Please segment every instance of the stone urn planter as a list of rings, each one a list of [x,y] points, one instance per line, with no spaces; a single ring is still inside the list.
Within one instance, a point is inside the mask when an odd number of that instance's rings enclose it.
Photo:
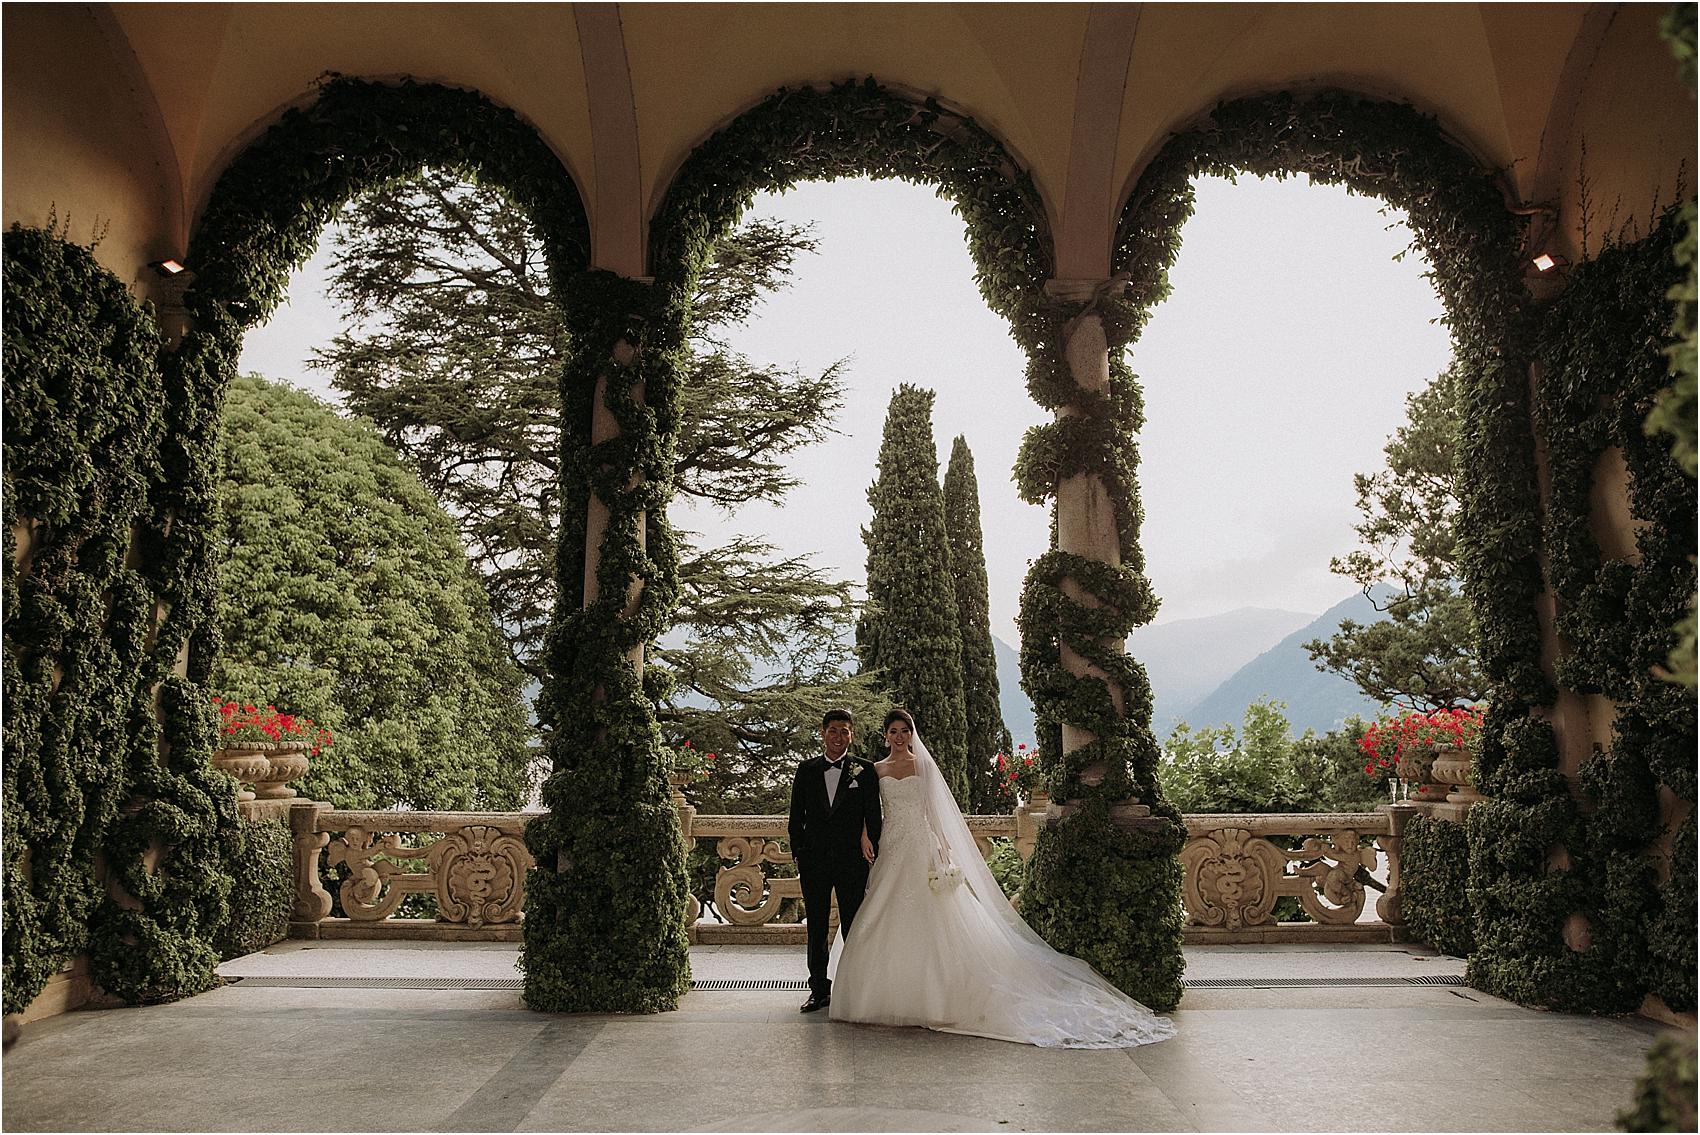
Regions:
[[[1486,799],[1473,787],[1473,759],[1467,750],[1459,748],[1449,748],[1438,751],[1430,771],[1431,778],[1450,789],[1445,798],[1448,803],[1473,803]]]
[[[289,799],[296,795],[296,790],[287,786],[289,781],[298,779],[308,771],[310,764],[308,753],[312,743],[304,741],[284,741],[274,745],[268,755],[268,769],[255,783],[254,799],[265,800]]]
[[[1434,775],[1434,767],[1438,757],[1437,751],[1431,747],[1405,751],[1399,757],[1395,766],[1398,776],[1412,785],[1410,799],[1419,802],[1444,802],[1451,786],[1436,779]]]
[[[239,782],[237,796],[238,801],[253,801],[256,797],[256,786],[269,776],[271,769],[271,753],[277,746],[270,742],[236,742],[214,752],[211,759],[212,766],[230,774]]]

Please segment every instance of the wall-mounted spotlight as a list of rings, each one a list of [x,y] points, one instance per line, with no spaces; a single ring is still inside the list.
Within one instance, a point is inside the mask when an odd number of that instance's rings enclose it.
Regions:
[[[1545,274],[1568,263],[1564,257],[1551,253],[1543,252],[1533,258],[1531,262],[1537,272]]]
[[[178,275],[186,270],[186,266],[176,259],[166,259],[149,263],[148,267],[152,268],[160,277],[168,278]]]

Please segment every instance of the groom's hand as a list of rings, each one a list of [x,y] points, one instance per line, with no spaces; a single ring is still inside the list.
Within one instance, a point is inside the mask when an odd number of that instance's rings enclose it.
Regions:
[[[866,861],[871,864],[875,859],[875,853],[873,845],[865,830],[860,839],[862,853]]]

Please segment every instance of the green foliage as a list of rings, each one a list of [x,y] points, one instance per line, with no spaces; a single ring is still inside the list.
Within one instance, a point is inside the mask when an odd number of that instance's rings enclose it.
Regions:
[[[1179,723],[1164,743],[1159,775],[1165,800],[1183,813],[1256,813],[1368,811],[1387,798],[1385,779],[1364,776],[1362,755],[1357,746],[1366,724],[1353,717],[1344,729],[1319,736],[1309,729],[1298,739],[1292,739],[1283,704],[1270,698],[1248,704],[1239,734],[1231,724],[1195,729],[1185,722]]]
[[[373,418],[453,515],[488,592],[516,663],[540,679],[544,630],[556,600],[554,565],[561,470],[559,377],[572,339],[565,313],[551,298],[539,236],[523,213],[495,186],[469,183],[450,170],[434,169],[365,194],[351,205],[338,229],[335,290],[351,325],[319,359],[355,411]],[[692,797],[715,811],[771,811],[789,784],[789,765],[813,744],[822,711],[838,703],[873,708],[869,683],[848,678],[851,590],[802,559],[778,559],[768,543],[742,536],[713,549],[693,547],[689,533],[679,533],[680,599],[668,631],[647,653],[643,683],[669,743],[692,742],[722,757],[714,779],[699,783]],[[748,319],[765,295],[787,284],[798,258],[815,248],[807,229],[758,219],[744,222],[716,243],[690,298],[687,377],[680,385],[672,464],[674,492],[732,512],[754,501],[779,502],[794,483],[781,462],[786,454],[827,437],[842,396],[842,363],[815,375],[754,363],[725,345],[725,328]]]
[[[1029,358],[1029,387],[1045,406],[1057,409],[1081,399],[1063,360],[1065,323],[1076,311],[1045,296],[1043,286],[1053,273],[1054,255],[1044,209],[1030,177],[981,126],[929,100],[916,103],[889,93],[871,79],[820,89],[782,89],[700,145],[682,166],[651,227],[652,267],[668,318],[649,324],[651,355],[677,374],[690,315],[686,299],[713,246],[760,190],[782,190],[801,180],[856,176],[895,177],[936,186],[963,218],[980,288],[990,307],[1010,321],[1012,334]],[[1145,705],[1143,721],[1122,722],[1101,687],[1083,692],[1084,706],[1071,705],[1049,611],[1065,606],[1059,584],[1065,571],[1102,599],[1105,589],[1092,566],[1053,553],[1031,576],[1042,593],[1023,620],[1023,637],[1047,638],[1023,657],[1024,683],[1040,705],[1039,735],[1053,753],[1063,719],[1095,729],[1113,758],[1101,795],[1128,794],[1127,762],[1138,761],[1150,794],[1155,795],[1156,746],[1149,736],[1149,698],[1129,697],[1129,706]],[[1131,491],[1131,451],[1127,413],[1137,404],[1131,374],[1117,368],[1117,413],[1090,439],[1065,432],[1041,444],[1056,459],[1069,441],[1080,440],[1088,447],[1075,453],[1096,468],[1126,472],[1115,479],[1124,568],[1105,570],[1120,583],[1141,577],[1137,549],[1137,506]],[[1121,866],[1114,860],[1057,884],[1076,887],[1094,922],[1120,926],[1127,916],[1103,877]],[[1115,981],[1121,975],[1179,966],[1178,938],[1161,935],[1121,944],[1159,949],[1160,956],[1124,956],[1100,968]],[[1129,866],[1144,878],[1173,883],[1168,898],[1179,912],[1178,864]],[[1125,631],[1133,625],[1123,603],[1098,616]],[[1067,820],[1040,835],[1041,846],[1071,826]],[[1147,840],[1132,851],[1166,848],[1169,842]],[[1086,398],[1084,421],[1091,422],[1098,403]],[[1154,600],[1132,614],[1148,620]],[[1112,672],[1120,681],[1130,674],[1119,666]],[[671,396],[671,377],[661,380]]]
[[[1385,609],[1389,618],[1364,626],[1347,619],[1332,638],[1304,644],[1319,669],[1347,676],[1368,697],[1380,703],[1429,710],[1486,701],[1490,691],[1475,654],[1471,611],[1458,585],[1457,518],[1460,494],[1456,460],[1458,431],[1458,375],[1453,367],[1407,398],[1407,420],[1385,445],[1386,467],[1377,473],[1353,477],[1361,519],[1355,527],[1362,545],[1344,558],[1332,560],[1331,570],[1354,580],[1374,602],[1378,584],[1395,587]]]
[[[988,814],[1003,800],[995,760],[997,753],[1013,755],[1012,736],[1002,720],[996,664],[989,622],[989,592],[977,482],[972,454],[963,435],[954,440],[943,486],[945,526],[949,547],[949,571],[954,581],[964,686],[969,811]]]
[[[1194,732],[1186,722],[1179,723],[1164,744],[1164,759],[1159,773],[1165,799],[1183,813],[1272,813],[1305,811],[1305,789],[1292,762],[1289,726],[1278,702],[1262,699],[1247,706],[1241,735],[1236,739],[1234,726],[1206,727]]]
[[[1697,1108],[1696,1046],[1693,1033],[1680,1035],[1668,1033],[1658,1038],[1649,1050],[1645,1072],[1637,1081],[1632,1106],[1618,1113],[1616,1123],[1618,1129],[1631,1132],[1691,1132],[1696,1130]],[[1693,9],[1693,5],[1674,5],[1679,8]]]
[[[223,390],[233,380],[242,331],[280,301],[289,270],[307,259],[324,224],[357,194],[431,166],[445,166],[501,187],[527,214],[540,237],[553,296],[566,304],[575,339],[562,379],[562,470],[557,609],[545,651],[548,673],[540,705],[555,771],[542,790],[551,812],[530,824],[526,839],[539,865],[528,877],[524,953],[527,1005],[552,1010],[651,1011],[671,1008],[689,981],[684,932],[683,849],[665,784],[659,733],[631,656],[659,633],[676,596],[676,554],[664,515],[671,461],[663,440],[676,432],[676,389],[648,351],[614,358],[615,342],[645,346],[639,325],[659,325],[648,287],[587,270],[588,227],[572,178],[536,133],[510,112],[471,92],[409,82],[387,85],[334,78],[311,105],[291,109],[228,167],[216,186],[188,260],[197,277],[185,300],[196,324],[166,368],[168,387],[184,391],[167,434],[182,460],[166,462],[181,570],[198,586],[198,603],[182,603],[166,621],[208,610],[211,596],[213,432]],[[582,606],[588,500],[593,489],[608,506],[594,602]],[[214,641],[208,632],[190,653],[191,687],[182,700],[208,716],[204,686]],[[608,378],[604,400],[622,433],[592,447],[588,428],[598,379]],[[634,611],[625,611],[627,586],[635,578],[643,587]],[[639,544],[639,518],[647,515],[646,546]],[[211,720],[201,727],[203,762]]]
[[[1669,334],[1672,341],[1667,351],[1673,381],[1656,398],[1646,420],[1647,432],[1669,436],[1672,456],[1692,479],[1696,472],[1697,374],[1696,351],[1696,313],[1700,306],[1700,289],[1696,282],[1697,256],[1696,231],[1700,221],[1695,200],[1691,198],[1677,216],[1681,233],[1674,254],[1679,277],[1667,295],[1673,306],[1674,315]],[[1696,594],[1690,593],[1687,613],[1676,626],[1677,642],[1667,662],[1671,679],[1692,688],[1697,684],[1697,633]],[[1688,69],[1692,80],[1694,8],[1687,5]]]
[[[957,595],[931,419],[934,393],[902,383],[893,394],[884,428],[876,481],[867,493],[873,516],[862,537],[867,548],[867,604],[857,626],[857,646],[864,673],[872,673],[896,703],[910,710],[958,804],[967,811],[971,803],[963,681],[963,637],[959,628]],[[870,750],[884,752],[876,731],[869,729]]]
[[[1364,773],[1364,754],[1358,745],[1369,725],[1353,715],[1341,729],[1318,735],[1309,730],[1293,742],[1290,758],[1300,783],[1307,787],[1305,811],[1349,812],[1372,810],[1389,799],[1389,775],[1385,772],[1375,777]]]
[[[1158,1013],[1171,1011],[1181,999],[1184,961],[1181,951],[1183,909],[1179,898],[1182,872],[1177,857],[1186,837],[1179,822],[1129,830],[1112,822],[1106,801],[1088,799],[1065,823],[1048,825],[1028,864],[1021,897],[1023,917],[1058,950],[1086,960],[1112,983]],[[1120,918],[1105,918],[1103,903],[1120,912]],[[1081,885],[1089,877],[1093,886]]]
[[[1668,377],[1664,353],[1673,320],[1668,295],[1682,270],[1672,254],[1683,228],[1678,210],[1670,209],[1643,240],[1609,246],[1573,271],[1569,286],[1546,313],[1539,342],[1541,378],[1536,420],[1548,446],[1552,489],[1545,530],[1558,629],[1566,648],[1556,664],[1562,685],[1579,692],[1604,694],[1616,704],[1610,748],[1585,762],[1578,777],[1592,807],[1578,815],[1562,843],[1572,858],[1578,906],[1590,921],[1592,947],[1564,964],[1578,970],[1572,986],[1552,992],[1564,1007],[1606,1009],[1637,1004],[1647,990],[1693,1004],[1692,966],[1680,966],[1685,950],[1661,935],[1657,962],[1650,960],[1648,926],[1664,926],[1667,901],[1692,914],[1692,898],[1658,890],[1646,857],[1649,843],[1661,835],[1656,790],[1660,781],[1684,800],[1695,800],[1696,711],[1691,691],[1659,679],[1658,670],[1671,654],[1696,584],[1692,546],[1696,485],[1659,438],[1648,436],[1642,422]],[[1618,449],[1628,470],[1630,511],[1637,517],[1636,560],[1607,558],[1596,542],[1592,521],[1596,472],[1607,449]],[[1692,874],[1692,842],[1676,841],[1672,874]]]
[[[286,707],[332,729],[337,743],[321,752],[298,786],[305,796],[346,808],[402,807],[444,810],[517,810],[528,797],[528,724],[520,695],[521,677],[492,621],[486,597],[461,548],[452,521],[370,425],[345,420],[310,395],[249,375],[231,384],[224,407],[221,497],[223,531],[218,619],[224,648],[213,676],[216,689],[238,700]]]
[[[1476,949],[1468,891],[1469,873],[1469,844],[1463,824],[1418,816],[1413,817],[1405,827],[1401,849],[1400,897],[1407,926],[1422,941],[1445,954],[1466,958]]]
[[[1672,3],[1661,21],[1660,31],[1662,36],[1670,45],[1673,54],[1678,61],[1681,78],[1693,89],[1696,82],[1696,6],[1690,3]]]
[[[1026,878],[1026,863],[1010,840],[993,840],[993,852],[987,859],[987,865],[1005,897],[1017,901]]]
[[[224,919],[230,883],[221,863],[237,849],[236,814],[229,779],[209,768],[212,713],[200,686],[173,674],[177,656],[204,607],[205,594],[182,559],[197,537],[179,476],[185,392],[159,370],[161,337],[152,319],[86,249],[67,243],[51,220],[48,230],[12,228],[4,237],[4,786],[4,1009],[22,1012],[53,973],[87,950],[92,974],[107,992],[133,1002],[170,1000],[216,984],[212,934]]]
[[[1691,814],[1674,835],[1669,858],[1667,880],[1661,889],[1657,905],[1658,913],[1650,924],[1648,947],[1653,968],[1652,985],[1669,1007],[1680,1012],[1693,1012],[1696,1007],[1696,981],[1697,963],[1695,927],[1700,921],[1697,917],[1696,900],[1700,885],[1696,869],[1696,818]]]
[[[1169,291],[1168,273],[1179,252],[1181,226],[1193,211],[1193,179],[1203,176],[1307,174],[1314,180],[1376,197],[1405,212],[1447,311],[1459,388],[1459,572],[1474,618],[1479,663],[1494,693],[1493,734],[1484,745],[1483,761],[1490,767],[1506,760],[1501,733],[1552,696],[1540,666],[1541,633],[1535,603],[1542,590],[1539,517],[1527,375],[1529,325],[1519,259],[1523,221],[1506,211],[1495,171],[1480,168],[1431,118],[1406,105],[1375,101],[1333,90],[1301,95],[1278,93],[1228,101],[1170,139],[1145,168],[1122,211],[1112,263],[1129,274],[1124,300],[1105,309],[1113,361]],[[1124,525],[1123,561],[1138,572],[1137,503],[1112,481],[1111,491]],[[1149,693],[1141,674],[1137,685],[1127,685],[1129,706],[1149,706]],[[1053,443],[1044,449],[1059,472],[1068,447]],[[1108,419],[1111,406],[1081,407],[1089,418]],[[1039,715],[1046,715],[1044,691],[1030,687]],[[1094,628],[1124,634],[1124,627],[1104,618]],[[1095,427],[1090,422],[1064,427],[1083,437]],[[1131,444],[1119,451],[1131,479]]]
[[[576,278],[565,295],[574,344],[563,379],[563,462],[556,614],[546,641],[545,679],[538,704],[553,770],[541,789],[547,813],[528,824],[526,842],[538,866],[528,873],[522,957],[528,1007],[550,1012],[669,1011],[689,986],[689,961],[683,922],[686,901],[685,850],[665,780],[671,763],[634,657],[665,628],[678,594],[678,548],[663,510],[671,488],[670,437],[677,428],[674,371],[659,364],[649,333],[662,316],[649,286],[597,270]],[[589,500],[592,492],[607,509],[592,593],[586,595],[584,575]],[[591,404],[601,386],[601,401],[617,422],[618,435],[592,445],[589,434]]]
[[[215,942],[219,957],[226,960],[259,951],[285,938],[295,897],[293,838],[286,822],[242,820],[239,831],[240,841],[238,853],[227,861],[232,880],[229,917],[220,930]]]

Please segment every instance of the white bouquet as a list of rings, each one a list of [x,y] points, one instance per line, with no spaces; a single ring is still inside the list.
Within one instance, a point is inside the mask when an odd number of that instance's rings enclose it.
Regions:
[[[963,883],[963,873],[960,867],[947,860],[942,861],[935,858],[929,867],[928,878],[929,886],[936,892],[946,892]]]

